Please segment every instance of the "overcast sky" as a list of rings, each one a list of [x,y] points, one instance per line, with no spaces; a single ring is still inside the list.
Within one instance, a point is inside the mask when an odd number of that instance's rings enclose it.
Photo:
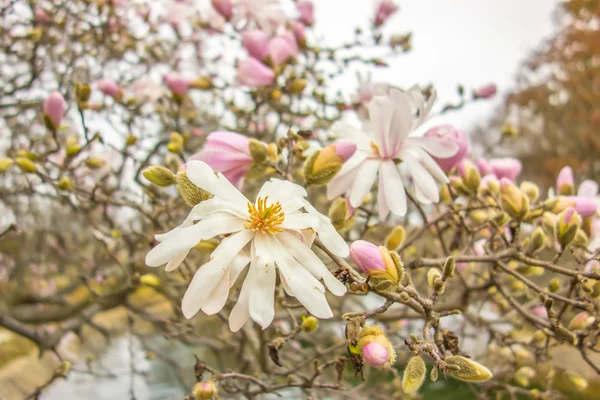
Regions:
[[[554,28],[553,20],[554,10],[559,1],[555,0],[405,0],[398,2],[401,10],[387,22],[385,33],[413,32],[413,51],[395,58],[388,69],[377,69],[373,80],[405,86],[433,83],[439,93],[440,103],[457,100],[456,89],[458,82],[470,88],[492,82],[497,84],[501,94],[514,87],[519,66],[524,58],[550,36]],[[342,41],[352,36],[353,27],[357,25],[367,26],[374,9],[374,2],[366,0],[316,0],[316,16],[318,34],[332,40]],[[459,128],[468,130],[479,123],[483,124],[490,117],[495,106],[501,102],[501,95],[493,101],[480,102],[460,111],[443,116],[444,122],[453,123]],[[355,75],[350,74],[346,78],[351,85]]]

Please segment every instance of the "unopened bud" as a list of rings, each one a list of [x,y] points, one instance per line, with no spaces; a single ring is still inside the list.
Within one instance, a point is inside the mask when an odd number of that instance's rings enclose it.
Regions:
[[[557,219],[555,229],[555,233],[556,239],[563,248],[565,248],[574,240],[578,230],[581,223],[581,219],[573,207],[569,207],[559,214]]]
[[[405,239],[405,230],[403,226],[398,225],[388,234],[385,240],[385,247],[392,251],[397,250],[403,243]]]
[[[400,301],[403,303],[408,303],[410,301],[410,297],[406,292],[402,292],[401,294],[400,292]]]
[[[268,155],[267,148],[265,144],[259,141],[254,139],[250,139],[249,144],[249,150],[254,162],[258,164],[262,164],[266,160]]]
[[[71,181],[68,177],[64,176],[62,177],[61,177],[58,183],[59,190],[60,189],[65,191],[69,191],[72,190],[73,186]]]
[[[424,360],[419,356],[413,356],[409,361],[406,367],[403,375],[402,386],[403,392],[407,394],[414,393],[418,391],[423,383],[425,379],[426,375],[426,366]]]
[[[439,195],[440,203],[448,203],[451,199],[451,198],[449,190],[448,185],[444,184],[442,186],[441,184],[439,191]]]
[[[574,195],[574,180],[573,171],[570,166],[566,166],[562,168],[558,175],[556,183],[557,194],[560,195],[569,196]]]
[[[477,168],[471,162],[467,160],[463,160],[458,166],[459,172],[463,179],[463,185],[472,193],[477,193],[481,182],[481,176]]]
[[[485,382],[492,378],[492,372],[484,366],[468,358],[460,356],[449,356],[443,360],[449,365],[458,367],[458,370],[449,370],[447,374],[457,379],[468,382]]]
[[[298,95],[302,93],[306,87],[308,82],[304,79],[294,79],[289,86],[289,89],[290,93]]]
[[[439,376],[439,372],[438,368],[434,366],[431,371],[430,375],[430,379],[432,382],[436,382],[437,381]]]
[[[532,182],[528,181],[523,181],[520,185],[520,189],[528,198],[530,203],[534,203],[538,200],[539,196],[539,188],[537,185]]]
[[[314,331],[318,328],[319,324],[318,319],[312,316],[305,317],[303,314],[302,319],[301,329],[305,332],[309,333]]]
[[[565,381],[567,382],[578,391],[582,391],[586,390],[588,386],[588,382],[586,379],[579,375],[573,372],[565,372],[563,376],[564,376]]]
[[[448,257],[445,262],[442,275],[443,275],[444,279],[450,278],[454,273],[456,265],[456,261],[455,261],[454,257]]]
[[[159,278],[155,275],[150,273],[146,274],[145,274],[140,277],[140,282],[145,285],[151,287],[155,287],[153,288],[159,287],[161,283]]]
[[[89,100],[91,93],[91,89],[89,85],[80,83],[76,83],[75,86],[75,92],[78,102],[83,103],[87,102]]]
[[[356,144],[350,141],[345,140],[341,140],[314,153],[305,161],[304,168],[304,176],[307,185],[322,186],[330,182],[339,171],[344,163],[353,155],[356,150]]]
[[[529,245],[526,252],[531,255],[541,250],[544,245],[545,241],[545,235],[543,230],[541,227],[537,227],[532,234],[530,238],[531,238]]]
[[[190,88],[192,88],[202,90],[208,90],[212,88],[213,88],[213,83],[211,79],[207,77],[200,77],[190,82]]]
[[[371,365],[376,367],[393,365],[396,359],[396,354],[392,345],[379,326],[367,325],[360,332],[358,338],[358,345],[360,348],[364,360]]]
[[[554,332],[561,338],[574,345],[576,341],[576,337],[572,332],[565,328],[561,326],[557,326]]]
[[[545,212],[542,216],[542,225],[544,229],[547,233],[553,237],[555,236],[555,228],[557,221],[557,216],[554,214],[550,212]]]
[[[330,207],[328,215],[331,220],[332,224],[337,228],[342,227],[345,223],[348,217],[349,205],[347,199],[343,198],[338,198],[333,201]]]
[[[142,175],[149,181],[154,184],[161,187],[167,187],[172,185],[176,183],[176,177],[174,173],[170,170],[164,167],[160,166],[151,166],[142,171]]]
[[[529,199],[507,178],[501,178],[500,196],[502,209],[512,218],[519,221],[523,219],[527,214],[529,210]]]
[[[90,157],[84,161],[85,164],[88,168],[93,169],[99,169],[103,167],[106,163],[103,159],[96,157]]]
[[[194,397],[194,400],[209,400],[217,397],[218,390],[216,386],[211,380],[207,382],[197,382],[192,389],[192,393]]]
[[[12,159],[8,158],[3,158],[5,159],[0,159],[0,173],[6,172],[7,171],[11,168],[14,163],[14,162]]]
[[[560,290],[561,284],[560,286],[560,281],[558,278],[554,278],[549,282],[548,287],[549,291],[553,293],[558,292],[556,291]]]
[[[131,146],[137,143],[137,137],[134,135],[130,134],[126,139],[126,144],[127,146]]]
[[[427,280],[428,284],[431,288],[435,288],[435,283],[437,279],[441,280],[442,276],[440,272],[437,268],[432,268],[428,271],[427,276]]]
[[[65,360],[58,366],[55,372],[58,376],[66,377],[70,370],[72,366],[71,362],[67,360]]]
[[[459,178],[455,176],[450,176],[449,181],[450,179],[450,186],[458,193],[464,196],[468,196],[470,195],[470,191],[466,188],[462,180]]]
[[[570,322],[568,326],[568,330],[581,330],[585,329],[593,324],[595,318],[587,312],[581,312],[574,317]]]
[[[37,168],[36,166],[30,159],[22,157],[17,157],[14,161],[15,163],[21,170],[22,171],[26,173],[35,173],[37,172]]]
[[[187,176],[183,168],[176,174],[176,179],[177,189],[180,194],[186,203],[191,207],[193,207],[198,204],[213,197],[212,194],[198,187],[191,182]]]

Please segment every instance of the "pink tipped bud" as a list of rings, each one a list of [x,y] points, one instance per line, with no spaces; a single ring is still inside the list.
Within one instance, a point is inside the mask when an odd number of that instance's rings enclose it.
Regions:
[[[497,89],[496,85],[492,83],[492,84],[485,85],[481,87],[480,87],[473,92],[473,97],[478,98],[487,99],[491,98],[497,93]]]
[[[448,172],[466,157],[470,151],[470,147],[467,134],[463,131],[459,131],[450,125],[441,125],[432,128],[425,133],[424,137],[438,138],[444,141],[456,144],[458,146],[458,150],[455,155],[449,158],[438,158],[434,157],[434,159],[439,166],[446,172]]]
[[[114,98],[118,98],[122,96],[122,89],[117,83],[110,79],[105,78],[98,81],[97,84],[99,90],[106,95]]]
[[[230,20],[233,14],[233,5],[232,0],[211,0],[212,5],[217,12],[227,20]]]
[[[254,30],[252,31],[248,31],[244,33],[242,41],[243,47],[247,50],[251,57],[253,57],[259,60],[263,60],[267,56],[269,49],[269,38],[267,34],[261,30]]]
[[[505,178],[515,182],[522,169],[522,164],[518,159],[507,157],[503,158],[497,158],[489,160],[489,165],[491,169],[494,174],[498,179]]]
[[[47,12],[43,9],[37,6],[34,12],[34,20],[36,23],[43,24],[48,24],[51,22],[51,18]]]
[[[569,224],[571,221],[576,210],[572,207],[567,207],[569,208],[565,209],[563,216],[564,216],[564,223]]]
[[[306,43],[305,28],[304,24],[300,23],[301,22],[296,22],[293,27],[293,32],[296,40],[298,44],[302,47],[306,47]]]
[[[51,121],[55,128],[59,127],[65,112],[66,106],[65,101],[63,97],[59,92],[56,91],[51,93],[45,101],[43,106],[44,112],[48,119]]]
[[[576,315],[570,322],[568,326],[568,330],[580,330],[585,329],[592,325],[595,319],[595,318],[588,313],[584,311]]]
[[[299,20],[306,25],[309,26],[313,25],[314,21],[314,5],[312,1],[304,0],[295,3],[299,13]]]
[[[373,244],[363,240],[356,240],[350,247],[350,256],[355,263],[363,272],[368,273],[371,271],[385,271],[387,268],[381,254],[380,248]]]
[[[263,64],[257,59],[250,57],[250,58],[240,61],[237,70],[237,77],[241,84],[251,87],[259,87],[272,85],[275,80],[275,75],[274,71]]]
[[[346,161],[353,156],[357,148],[357,144],[349,140],[339,140],[332,144],[335,146],[335,153],[340,156]]]
[[[482,158],[480,158],[477,162],[477,167],[481,175],[484,176],[488,175],[493,173],[491,167],[489,163],[486,159]]]
[[[535,307],[530,310],[534,315],[540,318],[546,319],[548,316],[547,311],[545,307],[540,305]]]
[[[185,95],[189,88],[189,82],[180,75],[175,73],[168,73],[163,78],[164,82],[172,93],[176,95]]]
[[[556,188],[559,195],[574,195],[574,176],[572,168],[570,166],[566,166],[561,169],[558,175],[556,183]]]
[[[291,36],[291,40],[287,35],[281,35],[274,38],[269,42],[269,54],[274,65],[280,65],[295,57],[297,52],[297,45],[295,42],[295,37],[290,32]]]
[[[388,18],[398,11],[398,6],[391,0],[382,0],[379,5],[376,11],[375,20],[375,25],[380,26],[384,24]]]
[[[382,366],[387,363],[389,354],[387,348],[375,342],[372,342],[362,347],[362,351],[363,359],[368,363],[373,366],[377,367]]]
[[[505,190],[509,188],[515,187],[512,180],[509,179],[505,177],[504,177],[500,179],[500,185],[501,189]]]
[[[579,196],[568,196],[567,199],[573,202],[576,212],[584,218],[588,218],[594,216],[597,210],[597,204],[596,199]]]

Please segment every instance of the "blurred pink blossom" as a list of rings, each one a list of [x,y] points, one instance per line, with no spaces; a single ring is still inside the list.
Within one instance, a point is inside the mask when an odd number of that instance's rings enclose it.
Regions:
[[[39,7],[36,7],[34,13],[34,19],[36,23],[43,24],[49,24],[52,20],[48,13],[43,9]]]
[[[495,84],[491,83],[480,87],[474,90],[472,95],[476,98],[480,98],[487,99],[491,98],[495,95],[497,91],[497,87]]]
[[[269,51],[269,37],[264,31],[260,30],[253,30],[244,32],[242,41],[243,47],[247,50],[251,57],[253,57],[259,60],[263,60],[267,55]]]
[[[391,0],[382,0],[379,4],[376,11],[375,18],[375,25],[380,26],[384,24],[388,18],[398,11],[399,7]]]
[[[258,60],[252,57],[246,59],[239,62],[237,70],[237,77],[240,82],[241,83],[252,88],[272,85],[275,80],[275,74],[273,70],[263,64]]]
[[[296,3],[299,14],[299,20],[306,25],[311,26],[314,22],[314,5],[312,1],[306,0],[302,0]]]
[[[293,33],[295,37],[296,41],[301,47],[306,47],[305,25],[299,22],[296,22],[293,27]]]
[[[54,91],[48,96],[44,102],[43,108],[45,114],[48,118],[53,124],[55,128],[58,128],[60,125],[65,112],[66,105],[65,101],[63,97],[58,91]]]
[[[163,78],[164,82],[172,93],[176,95],[182,95],[186,94],[189,88],[189,81],[185,79],[180,75],[176,73],[168,73]]]
[[[441,125],[432,128],[425,133],[423,137],[433,137],[447,142],[454,143],[458,146],[458,150],[456,154],[449,158],[441,158],[433,157],[437,164],[441,167],[444,172],[448,172],[464,159],[468,155],[470,148],[468,136],[464,131],[460,131],[449,125]]]
[[[117,99],[122,96],[122,89],[116,82],[112,80],[107,78],[103,78],[98,81],[97,84],[99,90],[106,95]]]
[[[230,20],[233,14],[233,4],[232,0],[211,0],[211,3],[215,10],[223,17],[227,20]]]
[[[572,168],[570,166],[566,166],[562,168],[557,177],[556,184],[556,189],[558,194],[573,194],[574,190],[574,176]]]
[[[274,65],[280,65],[288,61],[289,59],[294,58],[297,52],[297,46],[295,40],[292,33],[293,45],[290,44],[290,40],[285,36],[281,35],[274,38],[269,42],[269,54]]]
[[[522,169],[522,163],[517,159],[509,157],[505,157],[503,158],[496,158],[488,160],[488,164],[493,174],[499,179],[506,178],[514,182],[519,175]]]

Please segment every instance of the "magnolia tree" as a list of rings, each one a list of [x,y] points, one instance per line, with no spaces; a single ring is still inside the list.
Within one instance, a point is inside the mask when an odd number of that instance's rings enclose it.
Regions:
[[[586,395],[598,373],[598,252],[597,185],[589,180],[579,183],[568,168],[559,173],[555,189],[544,196],[534,182],[518,182],[522,163],[512,158],[486,159],[472,156],[467,134],[443,122],[445,112],[495,95],[493,84],[462,95],[460,104],[442,107],[436,126],[429,123],[436,98],[433,88],[399,88],[360,76],[356,93],[332,93],[333,80],[356,66],[385,68],[387,59],[410,49],[410,34],[384,35],[383,26],[399,7],[388,0],[375,3],[368,30],[359,29],[340,46],[330,46],[314,33],[312,1],[243,0],[151,2],[50,0],[6,3],[2,8],[0,111],[2,115],[1,203],[0,326],[36,345],[40,356],[51,355],[54,371],[46,382],[27,389],[22,397],[37,398],[57,380],[75,373],[70,364],[85,356],[88,375],[107,373],[90,353],[87,339],[94,334],[106,343],[125,335],[135,337],[151,358],[160,358],[176,371],[181,389],[189,399],[290,397],[331,398],[402,398],[433,387],[464,387],[480,398],[561,398],[565,391]],[[151,347],[151,337],[180,345],[197,359],[182,363],[172,354]],[[66,341],[80,341],[85,349],[73,357],[62,351]],[[566,366],[556,354],[566,351],[581,362]],[[125,327],[113,322],[117,310],[125,313]]]

